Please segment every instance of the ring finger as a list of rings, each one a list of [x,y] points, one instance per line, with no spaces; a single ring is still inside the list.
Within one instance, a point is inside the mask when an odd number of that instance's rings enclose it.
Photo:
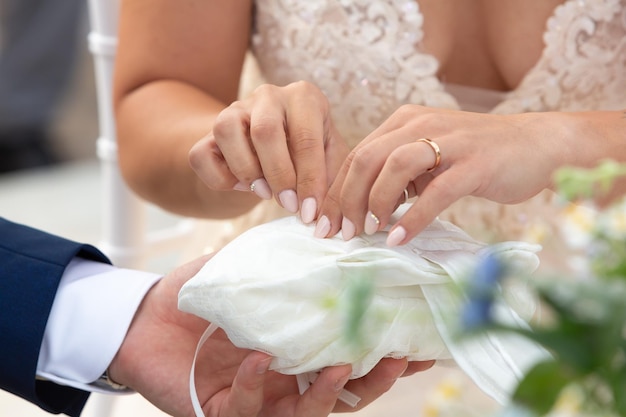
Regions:
[[[441,151],[435,142],[419,139],[413,142],[404,145],[397,148],[390,154],[371,188],[368,205],[369,211],[365,221],[368,226],[364,229],[370,233],[386,226],[393,212],[397,208],[398,196],[402,195],[406,189],[410,191],[418,189],[412,183],[417,179],[420,183],[420,189],[424,181],[429,182],[432,178],[431,172],[437,169],[441,160]],[[376,229],[372,222],[376,223]]]

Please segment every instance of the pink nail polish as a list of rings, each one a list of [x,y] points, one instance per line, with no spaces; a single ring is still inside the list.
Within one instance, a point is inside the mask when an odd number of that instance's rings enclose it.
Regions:
[[[238,182],[233,188],[233,190],[245,192],[249,192],[250,191],[250,187],[245,185],[243,182]]]
[[[331,226],[329,219],[324,215],[319,219],[318,220],[315,228],[314,235],[315,237],[320,238],[326,238],[329,232],[330,232]]]
[[[254,181],[253,181],[250,187],[251,191],[252,191],[259,197],[263,199],[268,200],[272,198],[272,192],[267,182],[264,178],[260,178]]]
[[[301,211],[300,215],[303,223],[308,224],[314,220],[317,213],[317,205],[316,201],[314,197],[307,197],[302,203]]]
[[[354,237],[356,232],[356,229],[354,225],[348,218],[344,217],[342,221],[342,229],[341,231],[343,239],[347,241]]]
[[[388,235],[386,242],[387,246],[392,247],[396,246],[405,239],[406,235],[406,231],[402,226],[398,226],[393,229]]]
[[[366,218],[364,226],[364,230],[366,234],[371,235],[377,232],[379,228],[380,224],[380,222],[377,216],[375,215],[370,211],[366,214]]]
[[[298,210],[298,199],[295,191],[291,189],[283,191],[279,193],[278,197],[281,204],[285,209],[292,213],[296,213]]]

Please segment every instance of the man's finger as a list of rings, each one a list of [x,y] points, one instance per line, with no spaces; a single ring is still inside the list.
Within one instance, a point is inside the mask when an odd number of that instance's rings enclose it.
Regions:
[[[266,354],[256,351],[249,354],[242,362],[233,382],[229,396],[224,409],[220,416],[229,417],[256,417],[263,407],[264,395],[264,385],[266,373],[269,367],[272,358]]]

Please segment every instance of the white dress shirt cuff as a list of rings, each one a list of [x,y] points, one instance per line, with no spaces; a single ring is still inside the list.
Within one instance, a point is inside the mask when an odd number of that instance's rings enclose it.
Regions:
[[[107,264],[76,258],[67,267],[59,285],[45,331],[38,362],[37,376],[61,384],[88,391],[110,393],[114,391],[92,385],[105,371],[120,347],[136,311],[148,290],[160,279],[161,275],[134,270],[117,268]]]

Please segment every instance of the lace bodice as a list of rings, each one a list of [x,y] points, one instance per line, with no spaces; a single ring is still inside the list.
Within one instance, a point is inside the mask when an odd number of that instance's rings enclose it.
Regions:
[[[262,81],[283,85],[299,80],[307,80],[319,86],[330,100],[334,122],[350,145],[354,146],[402,104],[411,103],[436,107],[498,113],[561,110],[565,111],[626,109],[626,0],[567,0],[553,12],[547,23],[544,35],[545,47],[540,58],[514,91],[502,92],[442,83],[437,77],[439,61],[423,51],[423,17],[417,0],[255,0],[256,15],[252,49],[260,70],[261,80],[248,81],[245,90]],[[465,197],[442,213],[440,218],[455,223],[473,236],[490,242],[510,239],[536,241],[556,250],[542,252],[542,266],[548,264],[545,257],[559,258],[560,245],[554,220],[560,215],[553,201],[555,195],[547,190],[523,204],[503,205],[473,197]],[[289,214],[272,201],[264,201],[250,213],[235,221],[223,242],[257,224]]]
[[[282,85],[299,80],[307,80],[319,86],[329,98],[337,127],[353,145],[378,125],[402,104],[409,103],[446,108],[489,111],[496,113],[560,110],[564,111],[626,109],[626,0],[570,0],[556,8],[547,25],[544,36],[545,46],[542,56],[514,91],[503,93],[444,85],[437,77],[439,64],[436,58],[423,51],[423,19],[417,0],[388,0],[372,2],[367,0],[257,0],[253,50],[265,79],[270,83]]]

